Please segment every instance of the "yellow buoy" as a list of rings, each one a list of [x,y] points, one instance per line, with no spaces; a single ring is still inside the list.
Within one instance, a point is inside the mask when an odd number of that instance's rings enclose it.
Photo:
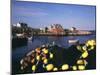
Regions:
[[[85,51],[87,51],[87,46],[83,46],[82,49]]]
[[[43,62],[45,64],[49,63],[48,62],[48,59],[44,59]]]
[[[54,71],[58,71],[58,68],[56,67],[52,70]]]
[[[89,51],[94,50],[94,48],[96,47],[92,46],[88,49]]]
[[[94,46],[91,46],[91,50],[95,49],[94,48]]]
[[[84,58],[88,57],[88,52],[86,50],[84,53],[83,51],[82,58]]]
[[[78,51],[79,49],[81,52],[81,46],[78,46],[76,47]]]
[[[32,67],[32,71],[35,71],[36,69],[36,65],[33,65]]]
[[[84,70],[85,68],[85,66],[83,65],[79,65],[78,68],[80,70]]]
[[[68,64],[64,64],[63,66],[62,64],[62,70],[68,70],[69,69],[69,65]]]
[[[42,57],[42,60],[46,59],[46,57]]]
[[[40,56],[38,54],[36,57],[37,60],[40,60]]]
[[[92,44],[92,45],[96,45],[96,41],[95,40],[91,40]]]
[[[53,64],[49,64],[46,66],[46,70],[49,71],[53,70],[54,65]]]
[[[77,60],[77,64],[84,64],[84,61],[82,60]]]
[[[45,48],[43,49],[42,50],[44,54],[48,54],[48,49]]]
[[[88,40],[86,44],[87,46],[91,46],[96,45],[96,44],[95,40]]]
[[[74,70],[77,70],[77,66],[72,66],[73,71]]]
[[[50,58],[52,59],[53,58],[53,54],[51,52],[50,54]]]

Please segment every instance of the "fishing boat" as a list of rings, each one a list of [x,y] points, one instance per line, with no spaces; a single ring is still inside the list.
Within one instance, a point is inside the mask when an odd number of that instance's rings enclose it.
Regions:
[[[72,39],[74,40],[68,40],[68,43],[73,44],[78,43],[80,41],[76,39]]]
[[[28,37],[28,41],[32,41],[32,36],[30,37]]]

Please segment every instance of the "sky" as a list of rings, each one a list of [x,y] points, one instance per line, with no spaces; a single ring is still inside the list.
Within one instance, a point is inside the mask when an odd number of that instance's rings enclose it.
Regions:
[[[19,22],[23,22],[28,24],[28,26],[35,28],[43,28],[47,26],[47,27],[51,25],[52,24],[60,24],[64,27],[62,28],[66,28],[68,29],[72,27],[76,27],[77,29],[84,30],[95,30],[96,22],[95,23],[96,19],[96,8],[95,6],[83,5],[68,4],[64,4],[50,3],[45,3],[41,2],[43,3],[37,2],[31,2],[17,1],[13,0],[12,2],[11,15],[11,24],[15,24]]]

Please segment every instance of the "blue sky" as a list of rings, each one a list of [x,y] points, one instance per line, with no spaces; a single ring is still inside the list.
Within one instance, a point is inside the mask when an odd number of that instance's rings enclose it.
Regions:
[[[33,2],[13,1],[12,4],[12,8],[11,21],[12,19],[11,23],[14,24],[15,24],[20,21],[20,22],[24,22],[28,24],[30,27],[37,28],[45,28],[43,27],[48,26],[52,24],[60,24],[64,27],[62,28],[67,28],[76,27],[77,29],[84,30],[94,30],[95,28],[95,23],[96,7],[94,6],[79,5],[67,4],[61,4],[45,3]]]

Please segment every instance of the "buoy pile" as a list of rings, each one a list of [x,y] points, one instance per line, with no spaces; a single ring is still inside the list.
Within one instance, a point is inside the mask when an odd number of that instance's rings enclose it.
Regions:
[[[42,67],[46,69],[48,71],[49,71],[53,70],[53,64],[48,64],[48,63],[51,58],[52,60],[54,56],[52,52],[51,52],[45,47],[43,47],[39,48],[41,47],[37,48],[34,50],[31,51],[33,52],[29,52],[20,62],[21,66],[21,70],[23,70],[27,68],[29,64],[30,65],[31,63],[32,68],[30,69],[34,72],[35,72],[39,63],[42,63]],[[56,71],[57,70],[56,68],[54,69]]]
[[[73,52],[69,52],[72,50],[51,50],[47,47],[43,46],[44,47],[35,48],[37,49],[33,50],[24,57],[20,62],[21,66],[21,70],[26,70],[26,68],[30,67],[31,68],[27,70],[30,70],[33,72],[46,72],[61,71],[65,71],[74,70],[72,71],[81,70],[85,70],[87,65],[88,65],[88,63],[87,59],[89,55],[89,52],[93,50],[95,50],[95,46],[96,46],[95,40],[88,40],[85,44],[81,46],[82,45],[77,45],[75,46],[77,51],[80,52],[78,53],[79,54],[75,54],[75,52],[71,51]],[[74,54],[70,55],[69,57],[67,53],[70,53],[68,54],[74,53]],[[74,57],[76,55],[77,55],[77,58],[74,59]],[[69,59],[67,58],[72,57],[73,59]],[[73,62],[73,64],[72,64],[69,62]],[[62,48],[57,48],[60,49],[64,49]],[[79,53],[80,53],[81,53],[80,55]],[[73,56],[71,55],[75,55]],[[72,60],[74,61],[71,61]]]
[[[96,50],[95,47],[96,47],[96,43],[95,40],[88,40],[85,44],[81,46],[82,45],[75,46],[78,48],[76,49],[82,52],[82,53],[80,57],[77,61],[76,64],[78,64],[72,67],[73,69],[74,70],[85,70],[87,66],[88,65],[90,65],[87,63],[92,61],[87,61],[89,57],[89,53],[93,50]],[[95,59],[96,59],[96,58],[95,57]],[[94,62],[95,62],[95,61],[94,60]]]

